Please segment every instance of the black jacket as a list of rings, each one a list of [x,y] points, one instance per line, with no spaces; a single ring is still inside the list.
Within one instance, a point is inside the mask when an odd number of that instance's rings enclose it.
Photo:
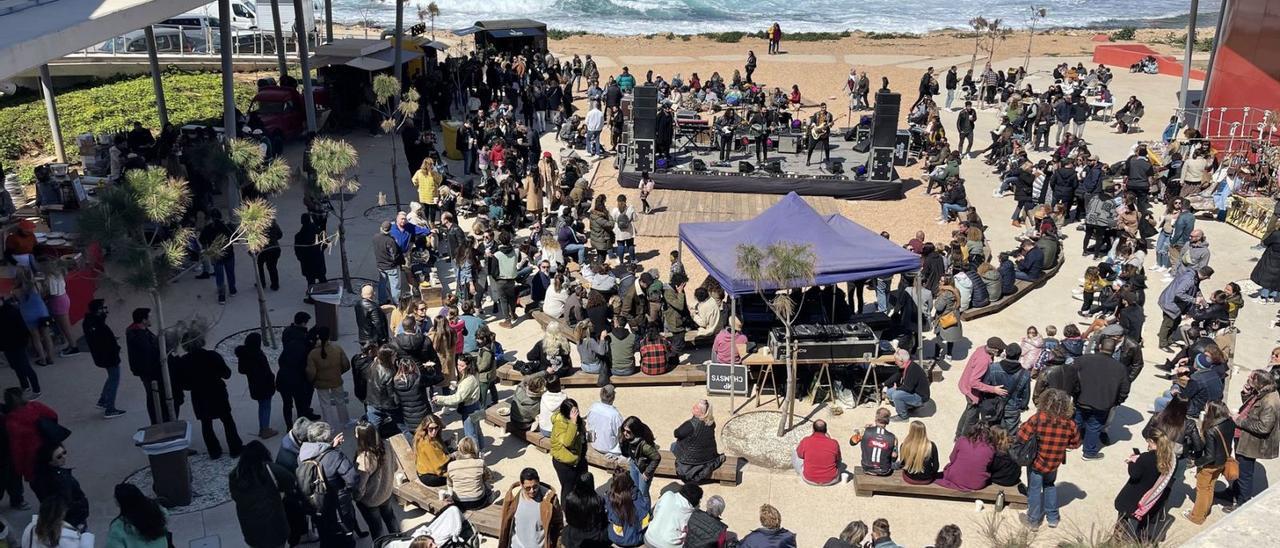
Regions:
[[[714,461],[718,456],[714,426],[708,426],[700,420],[692,418],[683,423],[674,431],[676,455],[679,463],[695,465]]]
[[[200,349],[186,355],[181,374],[183,388],[191,392],[193,408],[196,418],[201,420],[220,418],[230,413],[230,405],[225,380],[231,378],[231,371],[220,354],[209,349]]]
[[[427,388],[423,374],[404,376],[396,374],[393,381],[393,385],[400,408],[403,414],[405,426],[415,430],[426,415],[433,412],[427,392]]]
[[[1079,181],[1074,168],[1062,167],[1054,171],[1049,180],[1049,184],[1055,196],[1072,196],[1079,183]]]
[[[304,394],[311,386],[306,375],[306,360],[310,349],[307,340],[307,329],[301,326],[291,325],[284,328],[281,335],[281,352],[278,359],[278,372],[276,380],[277,389],[283,394],[298,395]]]
[[[89,314],[84,317],[83,327],[85,338],[95,365],[105,368],[116,367],[120,365],[120,347],[115,335],[105,321],[105,317],[93,314]]]
[[[233,501],[245,544],[254,548],[280,546],[288,541],[290,533],[289,519],[286,515],[286,509],[299,509],[300,496],[295,475],[280,464],[266,463],[265,470],[243,475],[237,474],[238,469],[233,469],[229,476],[229,492]]]
[[[240,346],[235,349],[238,372],[246,376],[248,383],[251,400],[259,401],[271,398],[275,393],[275,377],[271,370],[266,356],[260,348],[251,349],[245,346]]]
[[[1195,463],[1197,467],[1216,466],[1223,466],[1232,452],[1232,446],[1236,430],[1236,426],[1232,419],[1223,417],[1221,421],[1216,424],[1204,435],[1202,449],[1195,459]]]
[[[378,270],[391,270],[396,268],[403,264],[404,260],[403,254],[399,246],[396,242],[390,235],[379,232],[372,239],[372,246],[375,260]]]
[[[1035,175],[1030,170],[1020,169],[1017,175],[1017,180],[1014,184],[1014,193],[1015,201],[1020,202],[1029,202],[1033,199],[1032,194],[1034,187]]]
[[[1127,369],[1117,360],[1108,355],[1093,353],[1075,358],[1071,366],[1076,372],[1077,384],[1076,404],[1080,407],[1100,411],[1108,410],[1124,402],[1127,398],[1130,387],[1130,382]]]
[[[695,508],[689,517],[685,539],[684,548],[718,548],[720,535],[727,532],[727,525],[721,520],[700,509]]]
[[[155,381],[161,378],[161,361],[158,339],[154,333],[147,328],[139,324],[133,324],[126,331],[126,344],[131,372],[145,381]]]
[[[64,521],[71,525],[80,526],[86,525],[90,509],[89,502],[78,481],[73,477],[71,469],[46,465],[38,465],[34,478],[31,483],[31,487],[37,498],[43,500],[53,496],[60,496],[68,502],[68,509]]]
[[[368,342],[373,341],[379,344],[386,344],[388,340],[387,320],[379,305],[370,299],[361,299],[354,307],[358,332],[358,340],[362,346]]]
[[[1224,386],[1223,377],[1216,368],[1194,372],[1190,377],[1182,393],[1188,400],[1188,417],[1199,417],[1206,404],[1211,401],[1220,401],[1224,399]]]
[[[399,404],[394,382],[394,371],[388,370],[375,363],[371,363],[364,369],[361,381],[365,387],[365,404],[372,408],[384,411],[395,410]]]
[[[30,336],[19,306],[11,299],[5,299],[0,307],[0,331],[6,334],[0,338],[0,350],[10,351],[25,350],[29,343]]]
[[[958,74],[954,71],[948,71],[945,76],[945,89],[949,90],[953,90],[957,89],[958,83]]]
[[[396,352],[398,358],[409,358],[414,360],[419,364],[427,362],[438,362],[438,357],[433,347],[424,335],[417,333],[402,333],[393,337],[390,344]]]

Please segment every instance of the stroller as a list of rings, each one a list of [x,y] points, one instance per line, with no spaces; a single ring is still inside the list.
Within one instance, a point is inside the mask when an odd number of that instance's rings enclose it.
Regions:
[[[464,519],[462,523],[462,530],[455,538],[448,542],[442,544],[438,544],[439,548],[479,548],[481,544],[481,536],[470,522]],[[396,534],[390,534],[380,537],[373,542],[373,548],[407,548],[414,538],[414,534],[419,528],[413,530]]]

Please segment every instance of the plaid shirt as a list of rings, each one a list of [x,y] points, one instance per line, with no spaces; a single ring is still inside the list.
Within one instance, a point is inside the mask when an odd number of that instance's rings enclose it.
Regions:
[[[669,357],[672,352],[671,346],[667,340],[659,338],[659,339],[646,341],[640,348],[640,366],[641,372],[647,375],[661,375],[669,372]]]
[[[1055,472],[1061,464],[1065,463],[1067,450],[1080,447],[1081,439],[1077,426],[1072,419],[1052,416],[1042,412],[1037,412],[1019,428],[1017,435],[1018,439],[1025,442],[1033,432],[1038,436],[1038,454],[1032,466],[1038,473],[1047,474]]]

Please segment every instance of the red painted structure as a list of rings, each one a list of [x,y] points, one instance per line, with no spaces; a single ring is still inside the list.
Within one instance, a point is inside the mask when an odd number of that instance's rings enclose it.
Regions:
[[[1126,69],[1145,57],[1152,56],[1157,60],[1157,64],[1160,74],[1182,77],[1183,65],[1178,58],[1161,54],[1142,44],[1107,44],[1096,45],[1092,62],[1128,70]],[[1194,68],[1191,72],[1191,79],[1204,80],[1205,72]]]
[[[1204,106],[1213,109],[1228,108],[1226,123],[1237,121],[1243,116],[1243,107],[1249,107],[1255,112],[1250,121],[1257,122],[1259,110],[1280,111],[1280,0],[1230,0],[1227,5],[1218,48],[1205,95]]]

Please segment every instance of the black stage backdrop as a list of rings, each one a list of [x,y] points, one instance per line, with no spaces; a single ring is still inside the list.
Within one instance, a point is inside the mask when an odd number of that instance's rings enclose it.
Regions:
[[[698,173],[651,173],[656,189],[681,190],[709,192],[759,193],[784,195],[793,191],[801,195],[814,196],[827,196],[852,200],[896,200],[904,198],[904,183],[899,179],[889,182],[858,181],[847,179],[780,178],[755,175],[743,176],[712,172]],[[619,184],[626,188],[638,188],[640,174],[625,170],[619,176]]]

